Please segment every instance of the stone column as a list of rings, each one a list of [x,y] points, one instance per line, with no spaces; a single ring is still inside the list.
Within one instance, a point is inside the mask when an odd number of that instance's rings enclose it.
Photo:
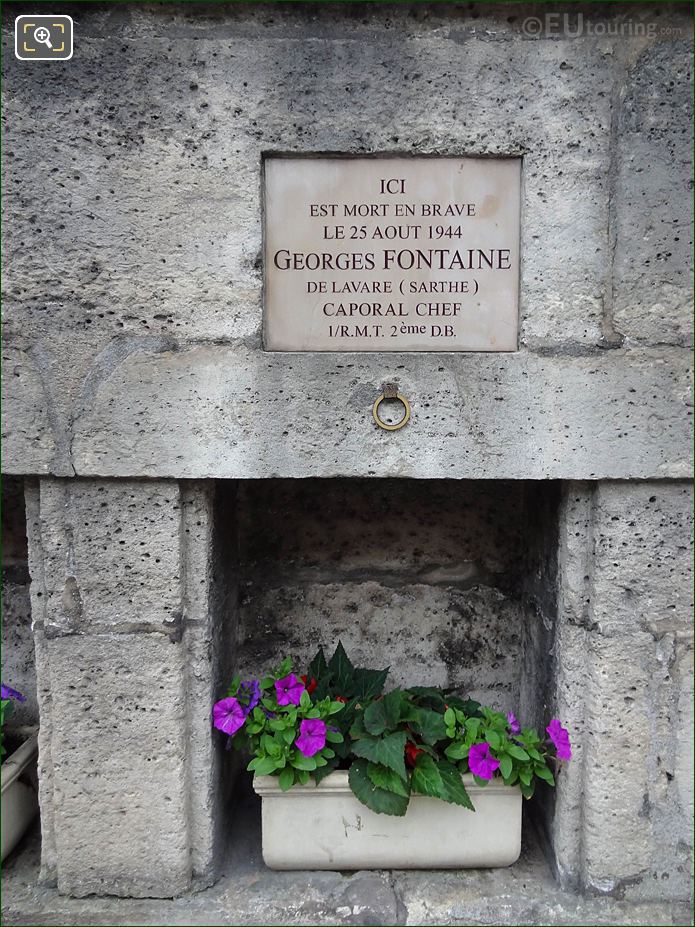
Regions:
[[[562,881],[593,891],[615,893],[635,899],[688,898],[691,886],[693,785],[692,710],[692,491],[689,483],[665,482],[567,484],[560,512],[558,571],[558,612],[554,646],[553,708],[574,730],[574,758],[561,775],[549,824],[555,860]]]
[[[218,812],[222,758],[210,727],[210,706],[222,667],[229,669],[229,647],[225,635],[234,625],[232,559],[222,540],[234,534],[215,483],[182,484],[172,481],[114,481],[43,479],[26,489],[33,624],[36,644],[40,719],[40,791],[42,830],[42,877],[72,895],[170,896],[214,882],[222,816]]]

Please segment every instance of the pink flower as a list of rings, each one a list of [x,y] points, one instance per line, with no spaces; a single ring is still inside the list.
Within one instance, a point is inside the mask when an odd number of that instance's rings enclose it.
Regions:
[[[470,747],[468,758],[469,767],[472,773],[482,779],[491,780],[495,771],[499,768],[500,764],[490,753],[490,748],[489,743],[485,742],[480,744],[475,744]]]
[[[233,735],[237,730],[243,726],[246,715],[243,708],[236,698],[232,697],[227,697],[214,704],[213,711],[213,723],[216,728],[229,735]]]
[[[285,706],[290,704],[299,705],[301,697],[305,687],[301,681],[291,672],[289,675],[280,679],[275,682],[275,686],[278,705]]]
[[[326,726],[325,722],[319,719],[304,719],[300,725],[300,736],[295,740],[295,744],[301,753],[307,757],[311,757],[324,747],[326,742]]]
[[[520,733],[521,729],[519,722],[514,713],[510,711],[507,715],[507,719],[510,730],[514,735]]]
[[[547,727],[546,731],[555,746],[557,758],[561,760],[570,760],[572,755],[568,730],[562,726],[559,720],[553,719]]]

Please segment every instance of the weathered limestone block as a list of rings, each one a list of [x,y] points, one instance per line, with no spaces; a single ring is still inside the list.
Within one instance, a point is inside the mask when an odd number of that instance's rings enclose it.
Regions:
[[[613,279],[613,316],[616,331],[630,342],[691,345],[693,326],[692,254],[693,242],[692,161],[691,129],[692,120],[691,29],[683,29],[678,39],[657,42],[626,54],[626,77],[619,104],[616,140],[616,175],[614,192],[615,240]]]
[[[599,892],[616,892],[635,898],[687,898],[691,885],[692,835],[687,814],[692,804],[692,778],[688,778],[688,741],[692,742],[692,730],[684,729],[693,707],[685,675],[692,650],[690,615],[692,607],[692,496],[689,484],[665,483],[605,483],[568,486],[560,522],[559,618],[555,643],[555,702],[558,714],[572,725],[576,755],[561,775],[551,830],[560,877]]]
[[[28,488],[27,497],[32,601],[41,717],[40,748],[40,792],[43,830],[42,865],[44,879],[57,882],[60,892],[81,896],[91,893],[136,896],[170,896],[213,881],[215,876],[215,801],[218,793],[210,785],[219,765],[209,719],[218,653],[212,630],[214,609],[212,487],[142,482],[115,483],[50,480]]]

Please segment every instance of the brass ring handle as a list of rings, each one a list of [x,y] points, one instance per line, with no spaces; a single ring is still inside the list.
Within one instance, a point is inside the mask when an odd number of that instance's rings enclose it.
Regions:
[[[381,393],[377,398],[374,403],[372,411],[373,417],[377,425],[384,430],[393,431],[401,429],[408,423],[411,412],[410,405],[406,397],[399,393],[388,397],[397,399],[403,404],[405,411],[404,418],[395,424],[389,424],[383,421],[379,415],[379,407],[386,397],[385,393]]]

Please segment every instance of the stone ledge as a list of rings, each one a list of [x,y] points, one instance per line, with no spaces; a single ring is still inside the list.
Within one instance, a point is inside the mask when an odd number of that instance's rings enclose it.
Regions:
[[[147,343],[130,347],[114,366],[111,347],[95,357],[73,409],[63,414],[46,397],[47,370],[38,371],[28,353],[10,351],[5,394],[5,472],[110,477],[233,478],[357,476],[476,479],[687,479],[691,471],[690,352],[678,348],[611,350],[588,356],[538,356],[523,352],[506,355],[391,355],[262,353],[247,348],[208,343],[155,348]],[[412,403],[412,422],[400,433],[379,432],[371,419],[371,405],[385,379],[395,381]]]

